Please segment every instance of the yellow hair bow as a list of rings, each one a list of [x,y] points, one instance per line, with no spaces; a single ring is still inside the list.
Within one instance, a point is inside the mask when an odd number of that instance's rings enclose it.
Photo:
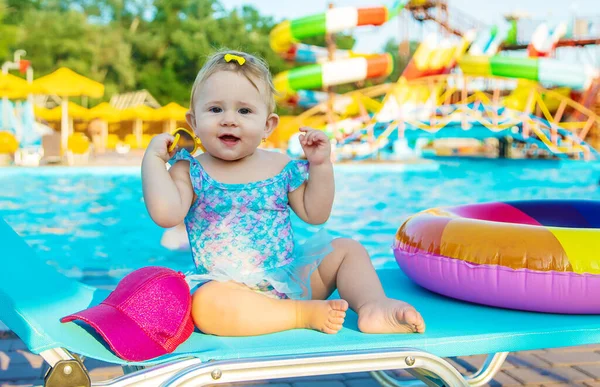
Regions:
[[[245,58],[237,55],[231,54],[225,54],[224,58],[226,62],[231,62],[229,61],[233,60],[237,61],[240,66],[244,64],[246,60]]]

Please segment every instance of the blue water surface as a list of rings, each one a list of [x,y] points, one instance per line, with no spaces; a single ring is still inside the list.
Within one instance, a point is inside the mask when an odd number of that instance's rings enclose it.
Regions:
[[[38,253],[40,257],[67,275],[93,285],[112,285],[132,270],[149,265],[162,265],[185,271],[192,269],[190,253],[168,251],[159,244],[164,230],[154,224],[147,213],[143,202],[139,167],[99,167],[77,168],[50,167],[45,168],[0,168],[0,214]],[[378,269],[396,267],[390,247],[397,229],[408,216],[425,208],[490,201],[526,199],[600,199],[600,165],[580,162],[505,160],[437,160],[428,163],[406,164],[368,164],[335,166],[336,194],[333,212],[326,226],[334,235],[355,238],[365,245]],[[307,226],[300,223],[297,229],[300,234],[308,232]]]

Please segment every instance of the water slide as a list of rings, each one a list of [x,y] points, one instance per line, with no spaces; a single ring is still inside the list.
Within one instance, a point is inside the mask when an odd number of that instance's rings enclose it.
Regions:
[[[504,23],[502,24],[493,26],[482,30],[477,33],[475,38],[468,51],[470,55],[487,55],[485,56],[495,55],[498,51],[503,43],[509,39],[512,35],[516,34],[516,24],[512,23]]]
[[[389,122],[396,120],[400,116],[417,118],[415,117],[425,114],[437,104],[437,98],[442,90],[437,87],[431,87],[420,85],[410,85],[405,82],[423,77],[447,74],[456,66],[458,61],[468,50],[489,55],[496,53],[501,44],[509,34],[509,26],[505,28],[492,28],[484,30],[478,33],[473,30],[465,32],[458,43],[452,43],[446,39],[440,40],[433,34],[427,36],[417,49],[394,88],[386,97],[383,102],[382,107],[376,115],[376,121]],[[381,132],[370,148],[363,147],[363,157],[367,157],[388,144],[388,137],[394,130],[387,130]]]
[[[516,19],[512,21],[489,27],[478,32],[468,51],[468,55],[460,58],[459,65],[465,74],[476,75],[493,75],[514,78],[521,78],[539,82],[550,86],[567,87],[580,90],[586,90],[598,74],[592,67],[579,64],[569,64],[545,57],[553,53],[562,38],[572,35],[573,26],[563,22],[552,26],[547,23],[540,23],[534,32],[527,48],[529,58],[520,58],[505,56],[495,56],[503,44],[516,44],[517,28]],[[433,18],[431,19],[444,26],[443,21]]]
[[[502,43],[510,33],[509,24],[501,28],[497,27],[482,31],[476,35],[470,32],[464,34],[462,40],[457,45],[439,44],[428,38],[420,45],[402,76],[407,80],[446,73],[458,63],[464,73],[474,75],[493,75],[521,79],[526,79],[562,87],[556,90],[560,93],[569,95],[569,88],[580,89],[587,89],[598,75],[595,70],[581,65],[572,65],[546,58],[520,58],[496,55]],[[376,116],[377,120],[383,122],[391,122],[400,115],[409,116],[419,115],[419,111],[437,100],[432,99],[437,93],[434,89],[427,93],[417,93],[415,86],[403,85],[399,82],[397,87],[388,95],[396,98],[386,98],[380,111]],[[538,29],[535,46],[539,54],[552,50],[559,38],[564,35],[564,27],[551,31],[546,27]],[[511,102],[511,108],[522,108],[529,94],[529,86],[517,88],[505,102]],[[394,131],[383,131],[370,147],[363,147],[360,156],[367,157],[388,144],[387,137]],[[468,50],[469,55],[463,55]]]
[[[407,80],[411,80],[423,77],[446,74],[456,65],[457,61],[466,51],[472,43],[475,36],[475,32],[471,31],[463,35],[458,44],[451,43],[446,39],[439,41],[436,35],[432,34],[428,35],[418,47],[410,61],[401,76]]]
[[[382,122],[391,122],[401,117],[416,117],[423,114],[428,115],[428,111],[434,108],[437,104],[437,98],[442,90],[439,86],[420,85],[410,85],[408,81],[423,77],[447,74],[454,67],[459,59],[471,45],[476,36],[475,31],[469,31],[463,35],[459,43],[452,43],[446,39],[440,41],[434,34],[428,35],[419,46],[398,81],[384,99],[381,108],[376,114],[373,121]],[[383,147],[388,145],[388,137],[394,130],[384,130],[377,134],[372,144],[358,144],[359,149],[349,151],[354,154],[356,159],[368,157],[377,152]],[[486,46],[488,41],[494,40],[495,36],[487,35]],[[366,133],[367,129],[362,127],[358,135]],[[347,150],[352,147],[344,143]]]
[[[547,23],[542,23],[537,27],[532,36],[528,49],[528,57],[546,57],[553,53],[560,39],[569,33],[567,23],[563,22],[558,24],[555,28],[551,29]]]
[[[338,145],[341,158],[350,153],[352,159],[362,159],[370,156],[389,144],[388,136],[395,130],[373,130],[378,125],[374,122],[393,122],[400,116],[413,117],[426,113],[429,109],[433,109],[437,103],[437,98],[442,90],[438,87],[420,84],[412,86],[408,81],[423,77],[446,74],[456,65],[457,61],[465,52],[471,44],[476,35],[474,31],[470,31],[462,36],[461,40],[457,43],[452,43],[446,39],[440,40],[433,34],[428,35],[419,46],[399,79],[383,100],[382,106],[373,118],[370,124],[366,126],[361,122],[341,122],[327,125],[325,129],[331,131],[330,126],[340,126],[346,129],[350,128],[354,134],[348,137]],[[370,143],[364,142],[357,143],[356,140],[366,135],[370,129],[375,137]]]
[[[506,38],[516,33],[514,21],[512,27],[507,23],[492,28],[489,34],[495,37],[490,43],[484,44],[486,40],[485,35],[477,38],[466,55],[459,60],[459,66],[465,74],[471,75],[496,76],[525,79],[538,82],[549,86],[568,87],[577,90],[586,90],[591,85],[594,78],[598,76],[598,72],[592,67],[581,64],[571,64],[547,57],[551,55],[561,39],[572,34],[572,27],[563,22],[559,23],[552,27],[547,23],[541,23],[535,30],[527,47],[528,53],[528,58],[496,55],[501,44],[509,39]]]
[[[581,64],[572,64],[549,58],[528,58],[499,55],[490,57],[486,56],[479,56],[465,55],[458,62],[459,66],[465,74],[471,75],[494,76],[525,79],[538,82],[547,85],[569,87],[578,90],[585,90],[591,85],[594,78],[598,77],[598,71],[592,67]]]
[[[381,26],[399,14],[410,0],[396,0],[391,7],[384,6],[367,8],[345,7],[333,8],[324,13],[282,22],[271,31],[270,38],[271,48],[283,57],[298,62],[311,64],[280,73],[273,78],[276,89],[281,93],[280,100],[294,102],[306,106],[313,105],[327,99],[326,93],[316,91],[308,92],[299,92],[303,90],[311,90],[387,76],[393,71],[393,61],[390,54],[361,55],[347,50],[338,50],[334,55],[334,60],[328,62],[328,53],[326,48],[300,44],[302,40],[310,37],[336,33],[362,26]]]

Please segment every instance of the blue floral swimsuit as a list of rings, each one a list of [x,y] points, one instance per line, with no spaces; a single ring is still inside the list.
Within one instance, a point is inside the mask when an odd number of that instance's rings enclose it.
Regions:
[[[190,177],[196,198],[185,219],[185,223],[196,268],[196,273],[188,277],[195,281],[234,281],[243,284],[256,291],[275,298],[311,299],[310,276],[325,256],[332,251],[331,239],[326,231],[320,230],[302,244],[295,240],[291,222],[288,193],[300,187],[308,177],[308,161],[292,160],[277,175],[264,180],[243,184],[227,184],[219,182],[209,176],[198,161],[183,149],[174,156],[174,161],[185,160],[190,162]]]

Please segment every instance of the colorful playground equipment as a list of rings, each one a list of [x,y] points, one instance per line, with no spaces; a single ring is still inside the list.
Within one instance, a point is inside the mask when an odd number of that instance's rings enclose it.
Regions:
[[[573,41],[573,26],[561,23],[551,28],[547,23],[538,24],[529,43],[519,45],[516,34],[517,24],[515,20],[488,28],[470,29],[465,32],[449,27],[448,23],[428,14],[414,14],[422,6],[425,10],[445,2],[410,1],[395,9],[397,13],[402,9],[409,11],[419,20],[433,20],[460,38],[458,42],[429,36],[420,45],[397,82],[368,88],[330,97],[325,92],[322,99],[314,98],[312,104],[323,101],[297,116],[297,126],[309,123],[327,132],[337,143],[336,151],[338,159],[361,159],[377,157],[383,153],[408,153],[414,156],[416,139],[465,138],[510,140],[521,145],[530,157],[542,156],[556,158],[597,158],[597,152],[585,142],[600,125],[600,120],[594,110],[600,89],[600,73],[590,65],[572,64],[549,58],[556,48],[566,44],[560,39],[569,38],[569,45],[591,44],[589,40]],[[518,57],[498,54],[507,47],[525,49],[530,57]]]
[[[540,24],[536,29],[531,39],[531,41],[528,47],[528,57],[547,57],[555,50],[558,43],[569,31],[566,23],[562,22],[556,28],[552,29],[545,23]]]
[[[327,92],[317,91],[327,87],[389,76],[393,69],[392,57],[388,54],[362,54],[340,49],[330,54],[327,48],[299,43],[304,39],[315,36],[323,36],[362,26],[380,26],[396,16],[408,2],[408,0],[397,0],[390,8],[385,6],[368,8],[344,7],[330,9],[324,13],[285,21],[274,28],[270,35],[270,44],[273,50],[286,59],[302,63],[310,63],[310,65],[296,68],[276,75],[274,79],[275,87],[280,93],[279,102],[290,103],[305,107],[309,107],[325,101],[329,98]],[[328,60],[331,54],[333,60]]]
[[[560,87],[563,86],[579,90],[586,90],[590,86],[592,82],[599,74],[597,70],[588,65],[565,63],[557,60],[546,58],[522,58],[496,55],[491,57],[483,56],[473,56],[465,55],[459,61],[459,66],[464,73],[470,75],[497,76],[530,80],[543,84]]]
[[[500,139],[508,137],[547,154],[562,158],[568,157],[586,159],[596,157],[597,152],[584,142],[593,126],[598,124],[598,116],[590,110],[559,92],[545,89],[532,81],[526,85],[528,91],[524,108],[519,110],[506,107],[504,101],[513,97],[503,89],[510,80],[506,78],[469,76],[452,74],[425,78],[405,83],[397,83],[387,91],[385,97],[389,101],[369,123],[338,144],[338,155],[339,159],[363,159],[372,157],[382,151],[394,152],[394,144],[401,140],[413,143],[420,138],[431,139],[452,138]],[[395,103],[396,95],[402,95],[407,90],[421,90],[421,97],[426,103],[409,107],[405,104]],[[570,116],[576,112],[582,117],[579,121],[570,121]]]
[[[274,82],[276,89],[282,93],[280,98],[290,100],[297,92],[304,91],[300,96],[304,98],[296,103],[306,106],[313,102],[322,102],[325,96],[327,99],[327,93],[311,92],[311,89],[320,89],[325,87],[382,77],[389,75],[393,69],[393,64],[391,55],[387,54],[382,54],[371,58],[359,57],[308,66],[279,74],[275,77]]]
[[[455,66],[457,62],[464,54],[472,43],[476,35],[475,31],[468,31],[460,40],[459,44],[453,44],[446,40],[439,42],[435,35],[430,35],[421,43],[403,72],[402,77],[407,80],[448,73]]]

